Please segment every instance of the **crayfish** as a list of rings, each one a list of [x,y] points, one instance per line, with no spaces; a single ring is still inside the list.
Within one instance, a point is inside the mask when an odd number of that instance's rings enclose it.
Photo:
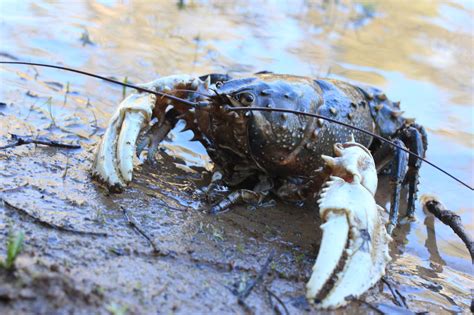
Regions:
[[[226,212],[233,204],[244,202],[259,205],[270,193],[284,200],[302,200],[314,198],[321,193],[319,201],[324,233],[319,256],[308,286],[307,298],[322,308],[334,308],[348,303],[347,298],[360,296],[383,276],[389,258],[388,251],[389,234],[397,221],[401,186],[405,182],[409,185],[407,217],[413,214],[421,161],[400,149],[405,148],[423,157],[427,147],[427,138],[423,127],[402,117],[398,104],[390,101],[377,89],[354,86],[341,81],[262,73],[249,78],[234,79],[217,74],[200,77],[184,75],[164,77],[139,87],[164,93],[199,105],[191,108],[186,103],[148,93],[132,94],[123,101],[112,118],[97,151],[93,169],[93,175],[113,190],[120,191],[132,180],[133,157],[148,146],[148,158],[153,158],[161,141],[174,127],[179,120],[185,120],[185,129],[194,132],[194,139],[202,143],[215,165],[212,181],[206,191],[207,197],[212,200],[215,188],[224,185],[234,188],[232,192],[211,206],[210,213]],[[393,196],[389,223],[385,230],[382,211],[376,205],[373,197],[377,184],[376,165],[379,170],[389,166],[393,184]],[[317,118],[277,112],[281,108],[328,117],[392,140],[402,148],[394,147],[368,134]],[[273,110],[266,112],[245,110],[262,107]],[[326,182],[329,187],[320,190]],[[337,157],[332,159],[333,149]]]

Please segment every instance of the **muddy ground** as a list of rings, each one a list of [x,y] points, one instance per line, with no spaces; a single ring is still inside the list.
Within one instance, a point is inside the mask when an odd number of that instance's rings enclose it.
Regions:
[[[133,183],[123,194],[110,194],[89,177],[94,150],[118,102],[131,91],[90,79],[33,67],[2,67],[0,89],[0,146],[10,142],[10,134],[31,135],[81,145],[80,150],[28,145],[0,150],[0,259],[5,258],[8,233],[24,231],[24,247],[16,262],[15,272],[0,271],[0,314],[228,314],[232,313],[282,314],[319,313],[304,300],[305,286],[318,251],[320,238],[319,221],[315,205],[294,206],[280,201],[263,208],[239,207],[217,216],[207,215],[200,191],[208,182],[211,162],[201,146],[189,141],[192,134],[175,132],[164,142],[156,166],[138,165]],[[436,1],[404,5],[397,1],[302,2],[297,7],[267,2],[258,10],[249,5],[196,1],[182,7],[166,0],[155,6],[143,0],[130,3],[91,1],[69,3],[4,1],[1,5],[1,60],[32,60],[66,64],[131,82],[145,82],[161,74],[227,72],[243,76],[262,69],[313,76],[320,75],[381,86],[395,99],[402,99],[402,108],[428,128],[430,143],[428,157],[472,183],[472,107],[472,60],[468,58],[470,36],[463,27],[463,19],[474,12],[461,4]],[[380,283],[360,300],[335,313],[421,312],[446,313],[468,313],[474,284],[471,261],[464,246],[451,231],[417,206],[417,221],[396,228],[391,249],[392,262],[387,271],[387,284]],[[459,213],[472,232],[472,195],[430,168],[423,166],[419,193],[434,193]],[[269,256],[273,257],[268,270],[243,303],[238,303],[238,294],[258,275]],[[389,206],[387,178],[381,177],[376,201],[385,207]],[[152,244],[129,223],[134,222],[150,239]],[[277,21],[285,32],[268,26]],[[438,44],[428,49],[424,40]]]
[[[300,207],[286,204],[280,201],[263,208],[235,207],[230,212],[215,216],[205,213],[206,205],[198,191],[209,181],[209,173],[203,168],[182,166],[182,161],[163,151],[156,166],[141,165],[131,186],[123,194],[111,194],[91,179],[89,172],[96,142],[103,130],[100,126],[92,138],[79,140],[54,125],[44,112],[34,107],[27,114],[29,119],[21,119],[26,111],[22,105],[11,103],[1,108],[0,117],[3,126],[13,126],[18,119],[18,129],[9,127],[8,132],[24,132],[21,121],[44,121],[48,126],[41,136],[68,143],[81,143],[82,149],[67,149],[28,145],[7,149],[0,154],[1,170],[0,241],[3,256],[8,232],[24,231],[26,237],[23,250],[12,273],[0,270],[0,308],[3,314],[57,314],[124,313],[129,314],[210,313],[258,313],[285,312],[284,307],[292,314],[304,312],[317,313],[304,299],[304,289],[317,253],[320,237],[319,220],[315,206],[308,205]],[[404,254],[404,245],[411,226],[405,225],[396,230],[391,252],[394,259],[388,270],[387,279],[406,301],[410,311],[448,311],[459,312],[467,308],[470,301],[469,289],[473,281],[467,276],[463,278],[448,266],[444,266],[434,240],[428,237],[426,246],[433,254],[431,263],[442,275],[420,265],[418,257]],[[400,296],[393,296],[388,286],[380,283],[363,298],[363,302],[353,302],[346,310],[357,313],[373,312],[367,303],[381,310],[403,310]],[[248,282],[256,278],[265,262],[274,250],[274,258],[267,273],[245,301],[245,306],[238,304],[238,291],[243,291]],[[379,204],[386,204],[387,194],[382,187],[390,187],[383,177],[377,198]],[[435,237],[432,216],[425,219],[428,236]],[[131,225],[130,220],[151,238],[153,245]],[[9,142],[9,137],[3,134],[3,143]],[[273,294],[279,298],[285,306],[277,301]]]

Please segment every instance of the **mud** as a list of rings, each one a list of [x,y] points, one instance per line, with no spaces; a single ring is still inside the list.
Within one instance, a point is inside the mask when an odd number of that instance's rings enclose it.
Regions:
[[[117,103],[131,90],[67,73],[30,67],[2,67],[0,89],[0,146],[9,142],[9,133],[38,136],[81,145],[81,149],[71,150],[30,145],[0,151],[0,228],[0,259],[4,258],[8,231],[25,231],[25,244],[13,273],[0,271],[0,314],[120,314],[259,313],[286,312],[271,293],[280,298],[290,314],[317,313],[304,299],[305,288],[319,245],[320,236],[318,212],[312,205],[296,206],[279,201],[264,208],[237,207],[219,216],[206,215],[199,191],[208,181],[212,164],[202,147],[192,141],[190,132],[179,133],[179,126],[162,146],[157,166],[139,165],[133,182],[123,194],[110,194],[89,177],[94,149]],[[463,21],[473,16],[473,8],[464,3],[426,2],[335,2],[287,4],[267,2],[258,9],[246,4],[201,1],[186,3],[183,8],[173,3],[91,1],[68,3],[3,1],[1,5],[1,60],[19,59],[60,63],[132,82],[145,82],[160,74],[228,72],[244,75],[260,70],[316,76],[322,75],[376,85],[387,91],[390,98],[402,100],[402,108],[428,128],[430,143],[428,157],[473,184],[472,132],[472,59],[468,59],[472,34]],[[416,207],[417,221],[396,228],[391,253],[393,260],[386,274],[396,297],[385,283],[380,283],[363,298],[334,313],[375,313],[374,307],[386,313],[404,310],[403,297],[412,312],[468,313],[474,281],[469,253],[450,230]],[[472,193],[425,165],[422,169],[420,193],[436,194],[448,206],[458,210],[469,231],[473,231]],[[240,306],[236,295],[249,280],[256,277],[272,250],[276,252],[267,274]],[[378,204],[389,206],[388,179],[381,177],[377,197]],[[126,221],[124,208],[151,238],[159,252]],[[268,26],[277,21],[283,30]]]

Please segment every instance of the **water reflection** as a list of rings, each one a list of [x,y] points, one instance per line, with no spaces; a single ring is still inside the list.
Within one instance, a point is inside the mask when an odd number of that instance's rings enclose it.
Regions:
[[[427,215],[425,218],[424,223],[426,227],[427,233],[427,238],[425,244],[425,246],[430,254],[430,266],[437,272],[442,272],[443,270],[442,266],[446,264],[444,260],[441,257],[438,248],[436,240],[436,235],[435,231],[434,222],[435,218],[431,215]]]

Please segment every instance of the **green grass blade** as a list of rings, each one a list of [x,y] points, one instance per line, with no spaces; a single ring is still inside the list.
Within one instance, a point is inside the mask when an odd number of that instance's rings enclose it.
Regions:
[[[12,269],[14,265],[15,261],[17,257],[21,251],[23,246],[24,236],[24,232],[19,232],[14,234],[12,233],[10,237],[9,238],[7,245],[7,256],[6,260],[4,264],[6,269]]]

